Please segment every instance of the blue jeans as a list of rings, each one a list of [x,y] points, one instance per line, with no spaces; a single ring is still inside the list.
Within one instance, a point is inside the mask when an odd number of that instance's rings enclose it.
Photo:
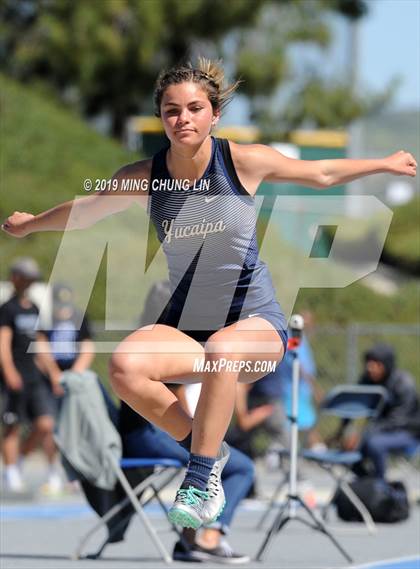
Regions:
[[[372,461],[374,468],[374,475],[379,478],[384,478],[386,469],[386,461],[389,453],[396,452],[405,452],[416,444],[417,440],[410,432],[403,430],[396,430],[394,431],[388,431],[367,433],[362,442],[360,450],[364,458],[368,458]]]
[[[226,498],[226,506],[218,521],[206,527],[219,529],[225,534],[227,533],[236,509],[242,499],[246,497],[253,483],[255,474],[254,465],[251,459],[236,449],[231,447],[231,454],[222,474],[222,480]],[[171,458],[176,459],[186,465],[190,454],[165,432],[149,424],[147,426],[138,428],[123,436],[123,457],[143,458]]]

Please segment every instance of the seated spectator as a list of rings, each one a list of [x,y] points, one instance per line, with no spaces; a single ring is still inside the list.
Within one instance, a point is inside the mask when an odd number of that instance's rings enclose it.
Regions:
[[[250,561],[248,556],[233,552],[225,537],[228,533],[235,512],[241,500],[246,497],[253,481],[254,475],[254,467],[251,460],[235,448],[231,448],[231,455],[223,471],[222,480],[226,498],[226,507],[217,521],[200,529],[199,533],[190,529],[183,529],[184,543],[189,543],[188,548],[180,541],[175,544],[173,556],[174,560],[185,561],[213,561],[219,563],[246,563]],[[157,428],[140,416],[122,401],[120,409],[119,422],[119,431],[122,437],[124,457],[151,458],[174,458],[187,465],[189,455],[188,451],[163,431]],[[182,390],[183,386],[171,386],[174,391]]]
[[[234,419],[229,428],[225,438],[228,443],[247,455],[253,460],[262,456],[266,456],[270,469],[278,468],[280,464],[279,450],[288,446],[288,434],[286,424],[286,419],[280,397],[280,381],[276,370],[253,384],[237,384],[237,388],[234,413]],[[255,479],[246,498],[254,498],[258,496],[258,481]]]
[[[283,447],[288,445],[288,437],[285,414],[281,397],[281,380],[277,369],[254,384],[238,384],[235,405],[235,420],[228,432],[226,441],[254,459],[265,454],[270,447]]]
[[[420,443],[420,403],[413,379],[408,372],[397,369],[395,363],[395,353],[391,346],[384,344],[377,344],[364,354],[365,367],[359,381],[360,385],[381,385],[386,389],[388,396],[387,401],[380,415],[370,423],[360,438],[354,433],[349,436],[345,436],[347,422],[344,421],[333,439],[342,440],[344,447],[350,450],[358,446],[363,456],[362,463],[357,465],[355,469],[356,474],[363,475],[369,474],[381,479],[385,478],[387,457],[391,452],[404,452],[416,444]]]

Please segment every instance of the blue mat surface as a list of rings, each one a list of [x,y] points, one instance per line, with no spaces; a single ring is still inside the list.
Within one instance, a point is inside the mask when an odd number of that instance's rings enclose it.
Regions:
[[[7,506],[2,506],[0,509],[0,515],[2,520],[40,519],[54,519],[77,518],[91,516],[93,515],[93,511],[89,506],[81,504],[81,505],[70,504],[66,505],[60,504],[52,504],[50,505],[29,505],[21,506],[17,505]]]
[[[400,558],[375,562],[362,565],[357,565],[352,569],[420,569],[420,555],[415,557],[405,558]]]

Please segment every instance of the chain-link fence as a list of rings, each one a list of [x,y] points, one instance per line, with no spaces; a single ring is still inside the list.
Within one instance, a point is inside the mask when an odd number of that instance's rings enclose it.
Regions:
[[[338,384],[356,382],[362,370],[363,364],[362,360],[364,352],[376,343],[381,342],[389,344],[394,348],[397,359],[397,366],[410,372],[414,377],[420,389],[420,326],[416,324],[365,324],[355,323],[347,326],[317,326],[310,334],[309,338],[313,351],[318,370],[317,379],[322,387],[327,390]]]

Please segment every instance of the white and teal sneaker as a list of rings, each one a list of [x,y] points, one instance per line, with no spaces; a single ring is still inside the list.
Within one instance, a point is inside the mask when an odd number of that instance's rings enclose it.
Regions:
[[[192,486],[178,490],[174,504],[168,513],[169,520],[174,524],[183,527],[197,529],[204,524],[206,525],[216,521],[222,513],[226,503],[225,496],[221,480],[222,472],[230,456],[230,451],[227,443],[223,442],[218,456],[211,471],[206,491],[202,491]]]
[[[168,513],[168,519],[174,524],[183,527],[197,529],[203,524],[202,514],[204,502],[209,499],[209,495],[207,491],[202,491],[190,485],[188,488],[183,488],[179,489],[176,495],[175,501]]]

